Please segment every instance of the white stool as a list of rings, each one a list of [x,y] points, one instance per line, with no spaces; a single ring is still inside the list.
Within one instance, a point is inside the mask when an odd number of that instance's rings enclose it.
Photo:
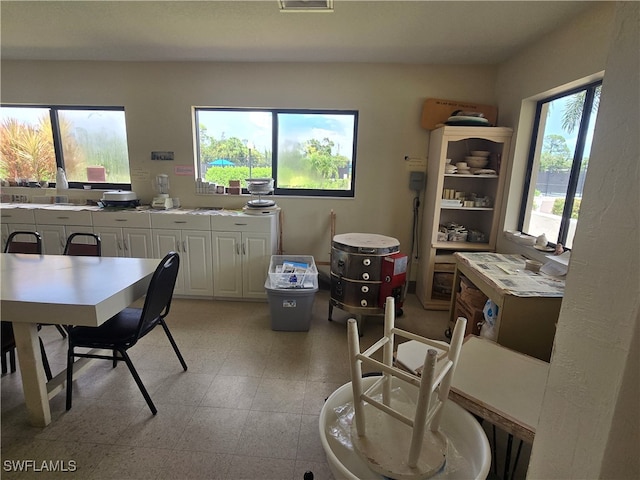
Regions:
[[[404,330],[395,328],[395,306],[393,296],[386,300],[385,313],[384,336],[364,352],[360,352],[359,337],[356,319],[348,319],[348,338],[355,419],[352,425],[351,437],[354,449],[373,471],[397,480],[409,480],[430,478],[442,468],[446,460],[447,438],[439,429],[443,406],[447,399],[465,331],[466,319],[458,318],[450,344],[425,338]],[[429,346],[420,378],[393,366],[394,335],[420,342]],[[419,388],[417,403],[391,402],[391,384],[393,376]],[[383,376],[364,392],[362,385],[362,362],[382,371]],[[380,362],[370,357],[382,347],[384,360]],[[379,399],[380,386],[382,390]]]

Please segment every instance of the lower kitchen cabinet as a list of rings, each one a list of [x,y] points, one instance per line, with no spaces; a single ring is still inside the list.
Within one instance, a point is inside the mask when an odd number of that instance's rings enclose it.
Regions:
[[[95,227],[95,233],[100,236],[102,247],[102,256],[111,257],[153,258],[152,241],[151,231],[147,229],[104,227]]]
[[[266,299],[264,284],[267,277],[271,256],[275,254],[277,249],[277,218],[274,214],[265,216],[221,217],[215,219],[212,241],[214,273],[214,298],[225,298]]]
[[[2,221],[0,225],[3,245],[11,232],[18,230],[38,231],[42,234],[44,254],[62,254],[68,235],[75,232],[94,233],[100,236],[102,245],[102,255],[111,257],[162,258],[169,250],[180,253],[180,271],[174,293],[178,295],[209,298],[266,300],[264,284],[267,277],[271,256],[277,253],[278,241],[278,214],[250,215],[242,213],[232,213],[224,215],[131,209],[114,211],[88,208],[80,211],[63,207],[23,208],[3,205],[0,212]]]
[[[41,234],[43,245],[43,254],[54,255],[63,254],[68,236],[73,233],[93,233],[91,213],[87,211],[70,211],[42,210],[35,210],[36,229]]]
[[[209,297],[213,296],[212,256],[211,251],[212,243],[212,236],[210,231],[181,230],[159,230],[153,229],[153,244],[156,257],[161,258],[170,251],[174,251],[180,254],[180,268],[174,291],[175,295],[198,296],[204,296]]]
[[[154,258],[152,244],[150,215],[148,213],[123,211],[109,212],[92,212],[94,232],[100,236],[102,245],[102,256],[115,257],[148,258]]]
[[[235,298],[262,299],[266,298],[264,285],[268,272],[271,255],[273,254],[270,235],[266,233],[252,232],[214,232],[213,237],[214,281],[214,297],[221,298]]]
[[[2,208],[0,212],[2,243],[1,249],[4,249],[10,233],[17,231],[36,231],[35,215],[33,210],[22,209]]]

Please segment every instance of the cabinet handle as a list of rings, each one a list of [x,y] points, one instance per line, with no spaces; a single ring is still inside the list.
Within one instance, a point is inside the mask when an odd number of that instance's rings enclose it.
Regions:
[[[182,242],[183,248],[183,252],[186,253],[187,251],[186,245],[186,241],[184,239]]]
[[[248,224],[246,223],[234,223],[234,225],[239,226],[245,226]]]
[[[125,239],[124,239],[123,238],[124,250],[126,251],[130,250],[128,248],[127,240]]]
[[[118,250],[122,251],[123,249],[120,239],[119,240],[118,238],[117,243]]]
[[[185,224],[188,222],[186,221],[175,221],[172,223],[179,224]]]
[[[240,244],[236,244],[236,251],[237,255],[240,255]]]
[[[59,216],[55,218],[63,220],[65,219],[69,219],[69,217],[67,216]]]
[[[127,219],[116,218],[115,221],[118,222],[127,222]]]
[[[242,254],[245,255],[246,255],[246,247],[244,243],[242,245]]]

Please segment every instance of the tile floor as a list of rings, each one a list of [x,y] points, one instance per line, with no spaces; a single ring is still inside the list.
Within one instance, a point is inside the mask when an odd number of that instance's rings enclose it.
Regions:
[[[316,480],[332,479],[318,435],[318,416],[325,398],[339,386],[349,381],[345,321],[350,315],[335,308],[332,322],[327,321],[329,292],[322,290],[316,294],[309,332],[272,332],[268,303],[175,299],[167,321],[190,369],[183,371],[162,329],[157,328],[129,352],[159,412],[153,417],[124,363],[113,370],[109,361],[97,361],[74,383],[73,408],[66,413],[64,391],[51,399],[52,422],[46,429],[28,426],[19,373],[6,375],[1,379],[1,446],[3,479],[52,478],[107,479],[302,479],[305,471],[313,471]],[[398,326],[422,335],[443,339],[448,313],[423,310],[414,295],[409,294],[403,307],[404,315],[396,320]],[[42,334],[54,375],[65,367],[66,343],[53,327],[44,327]],[[59,465],[70,469],[72,460],[76,467],[74,472],[19,472],[10,470],[8,460],[34,460],[39,467],[45,461],[64,461]],[[369,317],[365,322],[362,346],[368,346],[382,335],[382,317]]]

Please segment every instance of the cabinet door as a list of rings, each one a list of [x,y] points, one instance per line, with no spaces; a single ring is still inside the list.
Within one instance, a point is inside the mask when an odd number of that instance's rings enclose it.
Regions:
[[[122,235],[122,228],[106,227],[94,227],[95,233],[99,235],[101,239],[101,244],[102,256],[109,257],[121,257],[125,256]]]
[[[202,296],[213,296],[213,290],[212,256],[211,239],[211,232],[186,230],[182,232],[182,244],[184,254],[181,259],[181,269],[183,273],[184,281],[184,293],[187,295]]]
[[[214,297],[241,298],[243,294],[242,283],[242,261],[241,250],[242,240],[240,232],[215,232],[212,239],[213,267],[214,293]]]
[[[123,228],[122,233],[124,252],[124,256],[135,258],[153,258],[152,240],[151,231],[147,229],[141,229]]]
[[[60,225],[38,225],[37,228],[42,238],[43,254],[50,255],[59,255],[63,253],[66,240],[66,234],[65,227]]]
[[[180,295],[185,293],[184,278],[184,265],[186,256],[182,250],[181,245],[181,230],[158,230],[154,229],[152,234],[153,242],[153,251],[157,258],[163,258],[169,251],[174,251],[180,254],[180,267],[178,276],[174,290],[174,294]]]
[[[265,281],[268,275],[268,271],[272,252],[271,249],[271,236],[267,233],[243,233],[242,256],[243,298],[261,299],[266,298]]]

